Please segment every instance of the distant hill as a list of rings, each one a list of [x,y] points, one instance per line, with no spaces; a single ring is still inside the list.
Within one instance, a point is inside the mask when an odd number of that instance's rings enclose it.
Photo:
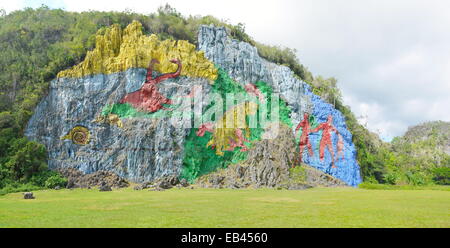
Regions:
[[[442,151],[450,155],[450,122],[438,121],[433,121],[431,122],[427,122],[415,126],[409,127],[407,131],[402,138],[403,142],[413,143],[423,141],[430,139],[435,138],[437,143],[437,149]]]
[[[386,161],[389,172],[385,174],[385,178],[386,182],[394,184],[401,184],[405,183],[416,184],[425,184],[432,181],[436,183],[446,184],[450,184],[450,122],[438,121],[433,121],[410,127],[404,135],[400,137],[396,137],[391,143],[389,157]]]

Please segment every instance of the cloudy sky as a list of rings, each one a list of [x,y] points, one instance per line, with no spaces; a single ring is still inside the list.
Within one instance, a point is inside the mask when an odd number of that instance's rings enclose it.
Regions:
[[[123,1],[101,0],[43,0],[0,0],[0,8],[5,9],[7,13],[25,7],[39,7],[42,3],[53,8],[62,8],[69,11],[102,10],[114,10],[119,11],[127,9],[146,14],[153,12],[161,5],[168,3],[184,15],[206,15],[210,14],[234,24],[241,22],[245,24],[247,33],[256,40],[268,44],[285,46],[297,49],[300,61],[310,69],[314,75],[337,78],[346,104],[350,105],[362,124],[367,125],[370,130],[379,133],[384,140],[388,140],[405,132],[408,126],[431,120],[439,120],[450,121],[450,1],[444,0],[289,0],[267,1],[263,0],[253,1],[231,0],[224,1],[200,0],[127,0]]]

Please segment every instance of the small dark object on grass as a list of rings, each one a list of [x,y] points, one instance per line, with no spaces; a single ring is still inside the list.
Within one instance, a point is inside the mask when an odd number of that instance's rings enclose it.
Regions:
[[[32,192],[25,192],[24,194],[23,192],[24,198],[25,199],[35,199],[35,197],[34,197]]]

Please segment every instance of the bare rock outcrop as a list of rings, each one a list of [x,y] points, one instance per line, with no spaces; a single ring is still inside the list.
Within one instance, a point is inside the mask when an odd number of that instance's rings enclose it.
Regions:
[[[112,188],[112,187],[117,188],[128,187],[129,185],[128,181],[111,172],[107,171],[99,171],[89,174],[85,174],[77,169],[69,168],[62,168],[58,170],[62,175],[68,179],[67,188],[80,188],[99,187],[103,187],[101,186]]]

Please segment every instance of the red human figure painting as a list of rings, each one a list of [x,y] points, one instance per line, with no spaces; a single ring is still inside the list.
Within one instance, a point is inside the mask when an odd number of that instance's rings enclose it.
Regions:
[[[332,143],[331,138],[331,132],[335,132],[339,135],[338,131],[337,130],[332,124],[332,120],[333,120],[331,115],[329,115],[327,121],[327,122],[319,124],[315,129],[311,130],[311,132],[317,132],[322,129],[322,137],[320,142],[319,155],[321,161],[323,161],[325,148],[327,148],[331,155],[332,161],[332,168],[336,168],[334,158],[334,152]]]
[[[180,75],[182,67],[181,62],[177,59],[173,59],[169,61],[178,65],[177,71],[173,73],[168,73],[160,76],[153,79],[152,74],[154,64],[159,63],[159,61],[155,59],[151,60],[151,61],[147,70],[146,79],[142,87],[138,90],[134,92],[128,94],[123,98],[121,99],[120,103],[130,103],[134,107],[141,110],[149,112],[155,112],[161,109],[164,109],[164,104],[172,104],[172,100],[167,98],[158,91],[157,84],[167,79],[172,78],[178,77]]]
[[[313,156],[313,152],[311,143],[309,141],[310,126],[309,119],[309,115],[308,113],[304,113],[303,119],[298,125],[296,128],[295,133],[301,128],[302,128],[302,133],[300,138],[299,147],[300,153],[299,158],[300,160],[298,161],[303,162],[302,157],[303,151],[305,146],[307,146],[310,156]]]
[[[256,86],[257,85],[251,84],[253,83],[249,83],[244,86],[246,87],[244,87],[247,92],[247,93],[252,94],[258,97],[259,101],[262,103],[266,102],[265,101],[264,96],[261,92]]]

